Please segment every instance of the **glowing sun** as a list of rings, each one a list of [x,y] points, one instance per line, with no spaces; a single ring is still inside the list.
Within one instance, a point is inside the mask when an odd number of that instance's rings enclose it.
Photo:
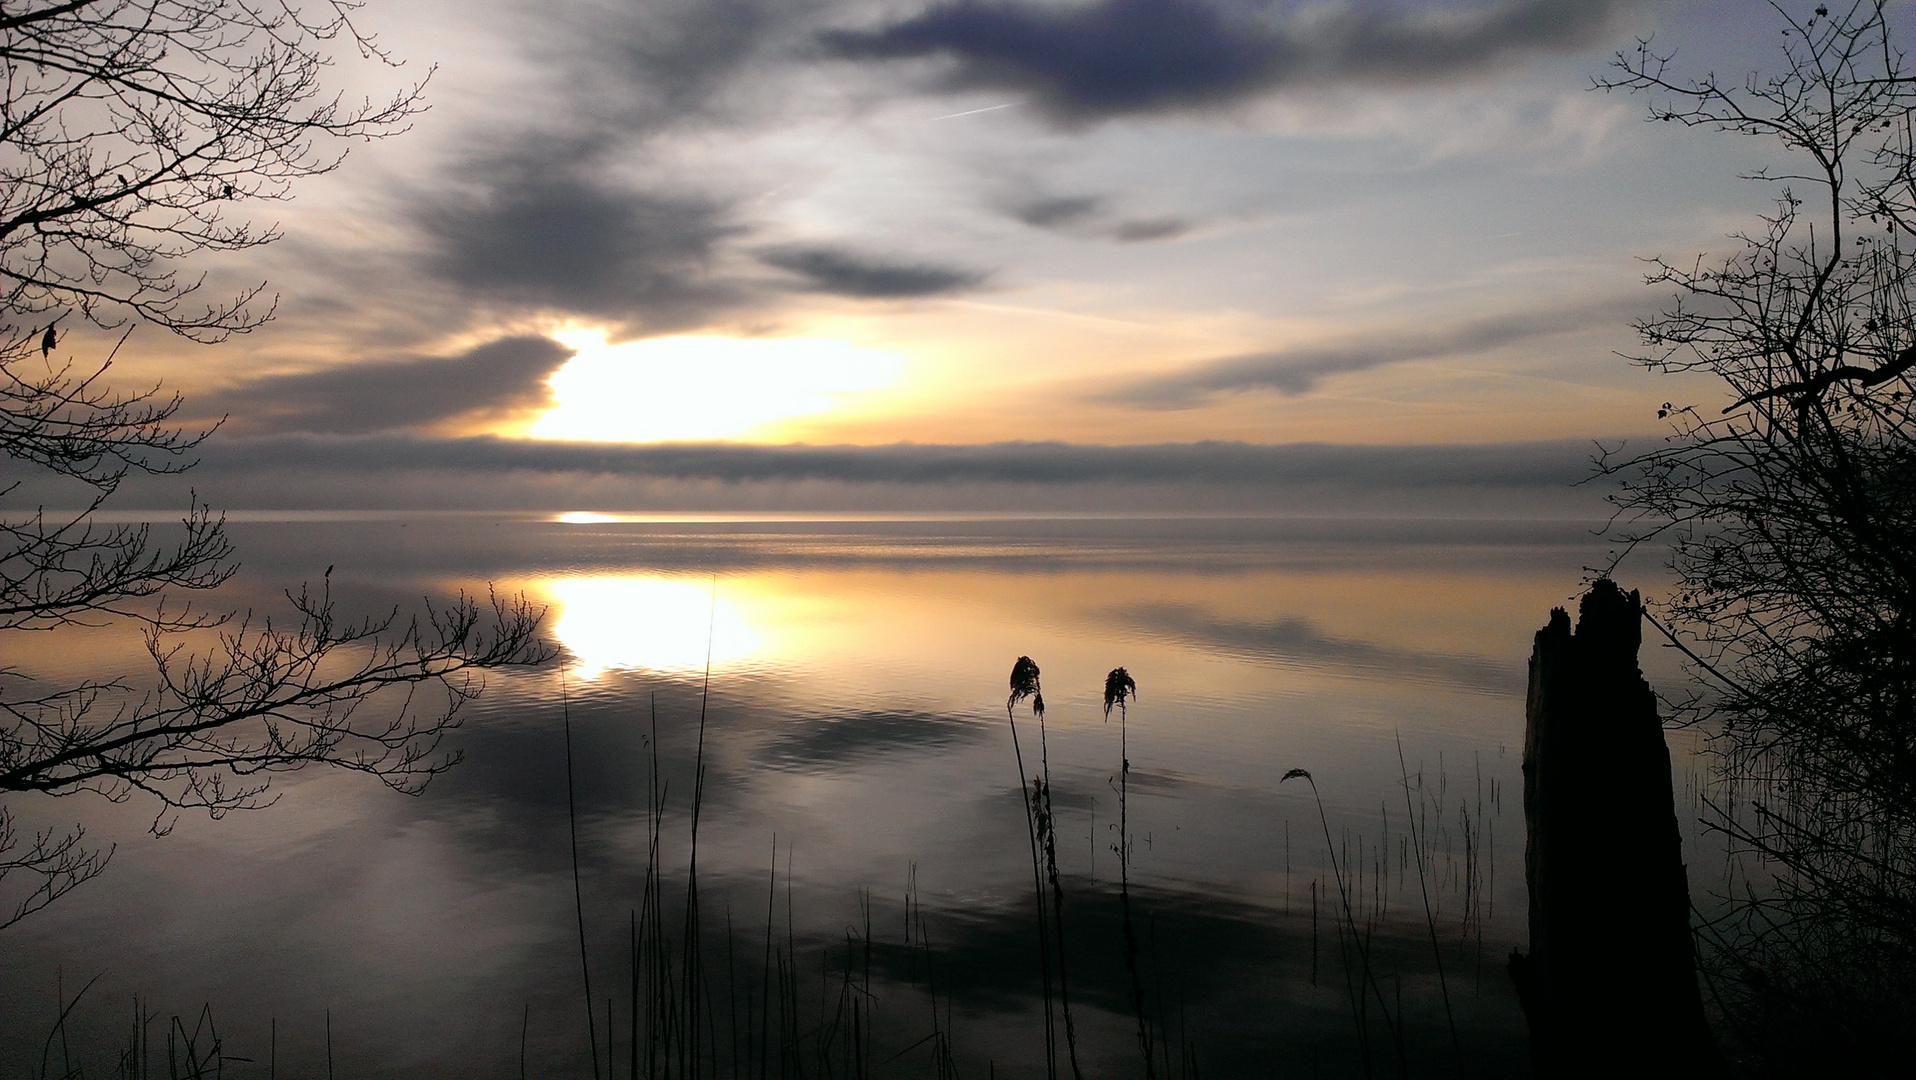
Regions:
[[[603,441],[666,441],[735,438],[785,419],[824,412],[841,406],[845,395],[882,388],[894,379],[903,363],[900,357],[835,340],[677,336],[608,345],[599,332],[584,331],[554,335],[579,352],[549,378],[555,405],[535,421],[528,434],[538,438]]]

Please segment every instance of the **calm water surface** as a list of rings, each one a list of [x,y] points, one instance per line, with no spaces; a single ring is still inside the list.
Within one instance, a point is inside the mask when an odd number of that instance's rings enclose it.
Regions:
[[[313,770],[285,779],[277,807],[216,822],[185,815],[164,839],[147,834],[153,806],[109,806],[89,796],[15,805],[29,823],[87,822],[93,838],[118,845],[109,873],[0,939],[0,1072],[37,1070],[58,994],[99,976],[69,1022],[68,1052],[110,1076],[140,997],[164,1022],[209,1008],[240,1075],[324,1076],[328,1022],[337,1076],[516,1076],[523,1038],[531,1076],[590,1076],[567,821],[561,694],[571,703],[583,903],[601,1055],[609,996],[618,1068],[626,1069],[629,925],[644,883],[653,759],[663,788],[665,892],[682,903],[703,674],[711,664],[697,861],[705,932],[740,958],[707,978],[716,1009],[760,991],[768,904],[810,1038],[832,1018],[849,940],[878,947],[866,1020],[877,1075],[932,1076],[933,997],[960,1076],[1044,1075],[1030,851],[1003,697],[1013,659],[1028,654],[1041,664],[1076,1024],[1087,1076],[1142,1075],[1117,904],[1120,725],[1100,708],[1104,673],[1123,664],[1141,690],[1128,715],[1130,874],[1140,973],[1165,1075],[1362,1075],[1366,1048],[1378,1075],[1524,1075],[1522,1025],[1500,961],[1522,938],[1521,700],[1530,637],[1602,552],[1580,523],[1100,519],[696,519],[258,516],[232,527],[247,566],[228,602],[271,608],[277,589],[326,569],[345,603],[368,612],[490,584],[544,602],[564,667],[494,679],[456,737],[466,762],[413,799],[358,776]],[[28,639],[8,662],[47,678],[137,668],[137,639],[98,631]],[[1018,734],[1035,771],[1037,727],[1021,709]],[[1308,768],[1324,800],[1324,819],[1303,782],[1280,777]],[[1358,929],[1366,948],[1339,947],[1338,923]]]

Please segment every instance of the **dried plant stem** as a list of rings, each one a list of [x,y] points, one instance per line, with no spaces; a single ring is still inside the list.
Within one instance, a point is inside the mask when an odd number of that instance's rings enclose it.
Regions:
[[[1039,835],[1052,891],[1052,909],[1058,970],[1059,999],[1064,1021],[1068,1060],[1075,1080],[1082,1080],[1082,1072],[1078,1061],[1076,1031],[1069,998],[1065,930],[1063,913],[1064,897],[1056,854],[1056,821],[1048,762],[1048,741],[1044,715],[1039,713],[1042,784],[1037,806]]]
[[[588,1048],[591,1055],[595,1080],[600,1076],[598,1061],[596,1029],[583,907],[577,827],[576,797],[568,696],[563,665],[559,671],[562,700],[562,721],[564,736],[568,817],[572,872],[575,894],[575,907],[588,1031]]]
[[[1120,699],[1121,765],[1119,776],[1119,836],[1117,848],[1120,870],[1120,902],[1125,966],[1129,979],[1137,1027],[1137,1038],[1144,1063],[1147,1080],[1155,1080],[1155,1067],[1143,990],[1138,968],[1138,948],[1128,887],[1128,871],[1130,860],[1128,825],[1128,708]]]
[[[1358,1030],[1361,1066],[1366,1077],[1373,1076],[1368,1021],[1368,994],[1372,983],[1366,939],[1357,931],[1351,902],[1350,893],[1328,824],[1328,818],[1321,796],[1310,773],[1303,769],[1292,769],[1280,779],[1280,783],[1300,777],[1310,784],[1338,891],[1343,922],[1338,926],[1340,955],[1344,962],[1347,995]],[[1363,970],[1357,981],[1353,981],[1353,966],[1348,952],[1351,948],[1357,948],[1363,965]],[[1383,1001],[1380,989],[1377,995],[1381,1006]]]
[[[1035,791],[1026,791],[1027,775],[1025,770],[1012,701],[1007,702],[1007,711],[1020,778],[1019,790],[1027,821],[1034,878],[1034,895],[1036,904],[1044,1014],[1047,1078],[1057,1080],[1055,1020],[1053,1011],[1049,935],[1046,922],[1044,884],[1042,876]]]
[[[1459,1076],[1466,1074],[1460,1041],[1450,998],[1434,912],[1426,879],[1425,863],[1426,855],[1416,813],[1411,806],[1410,781],[1400,733],[1396,740],[1407,819],[1427,928],[1433,952],[1450,1040]],[[1418,791],[1422,792],[1421,765]]]

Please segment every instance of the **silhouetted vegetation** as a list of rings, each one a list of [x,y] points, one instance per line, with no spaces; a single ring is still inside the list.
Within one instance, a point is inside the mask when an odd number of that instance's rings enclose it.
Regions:
[[[81,375],[62,365],[29,372],[50,350],[19,333],[0,342],[0,445],[6,456],[83,487],[91,501],[76,512],[0,517],[0,639],[67,627],[129,622],[143,628],[152,674],[138,680],[96,676],[52,686],[0,665],[0,796],[95,794],[116,802],[142,795],[156,806],[153,829],[163,833],[181,809],[220,814],[270,805],[270,777],[308,764],[323,764],[373,775],[400,791],[415,791],[458,759],[439,747],[461,707],[479,693],[485,671],[543,663],[550,653],[537,635],[541,613],[522,599],[464,597],[415,617],[343,618],[333,603],[329,568],[320,585],[286,593],[293,620],[197,610],[176,595],[215,589],[235,572],[222,521],[204,506],[193,506],[173,543],[162,543],[147,525],[96,526],[92,518],[132,472],[174,472],[190,466],[188,455],[204,437],[168,425],[181,402],[147,392],[121,396],[100,384],[106,366]],[[109,853],[86,846],[83,829],[22,835],[0,803],[0,880],[12,876],[0,910],[0,929],[32,913],[102,871]],[[439,698],[412,693],[421,686],[438,688]]]
[[[456,759],[439,742],[489,670],[544,662],[538,612],[523,600],[458,598],[414,618],[341,616],[326,581],[288,593],[291,620],[198,610],[178,597],[219,587],[236,571],[222,518],[195,500],[169,543],[145,525],[99,526],[95,517],[129,475],[180,473],[209,434],[172,425],[183,401],[156,388],[116,392],[106,376],[126,337],[97,365],[56,358],[70,312],[103,327],[142,322],[203,342],[262,325],[262,284],[210,305],[196,295],[200,280],[180,280],[177,260],[200,252],[241,250],[272,242],[279,233],[230,216],[238,203],[287,198],[293,181],[333,169],[339,140],[395,134],[423,106],[417,84],[378,104],[351,105],[323,85],[334,42],[385,61],[342,3],[252,5],[232,0],[52,0],[10,6],[0,23],[0,321],[0,501],[31,478],[79,505],[65,512],[0,503],[0,639],[64,627],[130,622],[144,628],[152,673],[125,682],[110,675],[50,686],[0,659],[0,795],[94,793],[118,802],[140,794],[156,803],[153,830],[163,833],[183,808],[218,814],[268,805],[271,774],[319,763],[371,774],[399,790],[415,791]],[[0,929],[40,909],[102,871],[110,853],[87,845],[84,827],[23,833],[3,803],[0,810]]]
[[[397,134],[424,108],[421,83],[408,86],[384,101],[354,104],[325,85],[335,45],[390,63],[382,49],[352,22],[353,5],[335,2],[250,4],[233,0],[28,0],[0,14],[0,116],[0,322],[45,316],[47,348],[53,345],[52,326],[68,311],[104,325],[119,325],[128,315],[196,340],[212,341],[257,327],[269,319],[274,301],[263,283],[211,304],[198,294],[203,278],[179,278],[178,259],[204,251],[236,251],[271,243],[281,234],[235,214],[248,204],[288,199],[293,182],[333,170],[343,156],[338,143]]]
[[[1655,695],[1638,667],[1642,617],[1641,597],[1601,578],[1583,595],[1574,632],[1566,609],[1556,607],[1536,637],[1530,662],[1523,764],[1529,952],[1511,954],[1510,966],[1531,1032],[1532,1054],[1540,1077],[1607,1077],[1630,1071],[1651,1056],[1672,1074],[1707,1080],[1729,1074],[1706,1020],[1699,991],[1691,922],[1691,896],[1674,801],[1671,763]],[[1618,1030],[1633,1033],[1627,1043],[1616,1038]]]
[[[1652,260],[1651,283],[1676,288],[1671,308],[1639,324],[1646,368],[1713,376],[1723,400],[1665,405],[1673,434],[1650,452],[1609,454],[1602,471],[1622,480],[1615,535],[1629,546],[1666,545],[1677,585],[1655,611],[1660,627],[1693,661],[1701,690],[1682,706],[1710,726],[1719,781],[1706,821],[1729,841],[1735,872],[1719,898],[1728,909],[1705,926],[1712,992],[1746,1051],[1772,1071],[1890,1075],[1906,1070],[1904,1025],[1916,1009],[1916,482],[1916,305],[1916,86],[1881,1],[1841,6],[1780,5],[1782,70],[1737,81],[1682,78],[1650,44],[1617,59],[1616,73],[1599,85],[1649,95],[1651,120],[1758,137],[1784,158],[1752,176],[1775,189],[1776,206],[1722,263]]]
[[[855,887],[855,916],[835,932],[802,924],[788,842],[774,835],[763,879],[731,881],[715,899],[700,886],[700,821],[707,801],[704,720],[688,716],[665,733],[691,756],[667,763],[657,706],[636,717],[621,706],[615,720],[642,733],[643,758],[619,762],[639,779],[644,867],[633,867],[629,909],[601,890],[574,893],[585,970],[577,988],[530,1004],[499,1002],[500,1027],[509,1026],[523,1074],[714,1078],[1031,1076],[1069,1067],[1068,1047],[1044,1040],[1045,1004],[1061,1020],[1060,943],[1068,943],[1081,1069],[1088,1075],[1158,1076],[1180,1080],[1261,1073],[1304,1076],[1509,1075],[1522,1053],[1507,1022],[1497,1044],[1480,1043],[1515,1006],[1494,969],[1483,964],[1482,926],[1493,875],[1486,844],[1499,793],[1480,778],[1469,796],[1401,761],[1402,818],[1380,805],[1381,831],[1337,827],[1320,799],[1314,802],[1325,847],[1295,891],[1327,897],[1325,987],[1316,990],[1319,920],[1301,905],[1294,911],[1136,881],[1129,814],[1121,811],[1113,847],[1125,854],[1115,881],[1051,871],[1041,847],[1032,889],[1041,904],[929,911],[920,899],[915,865],[890,901]],[[287,1057],[285,1017],[237,1037],[204,1009],[173,1016],[136,1001],[134,1023],[117,1054],[171,1077],[317,1075],[342,1033],[317,1012],[299,1024],[302,1052]],[[78,1075],[100,1048],[62,1050],[61,1036],[82,995],[61,995],[62,1014],[50,1018],[46,1076]],[[565,826],[580,843],[573,746],[565,745]],[[1135,700],[1136,680],[1119,668],[1106,681],[1107,700],[1119,711]],[[1430,986],[1432,949],[1445,971],[1477,972]],[[1024,808],[1044,807],[1030,782],[1018,789]],[[1111,787],[1124,794],[1127,762],[1120,760]],[[1030,699],[1039,693],[1035,662],[1029,664]],[[541,736],[570,745],[579,731]],[[526,1050],[536,1018],[541,1049]],[[579,726],[563,700],[563,726]]]

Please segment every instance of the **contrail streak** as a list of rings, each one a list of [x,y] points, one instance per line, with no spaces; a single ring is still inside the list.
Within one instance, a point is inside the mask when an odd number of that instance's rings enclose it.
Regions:
[[[1017,102],[998,105],[949,114],[930,118],[920,122],[929,122],[946,119],[961,117],[1013,107]]]

